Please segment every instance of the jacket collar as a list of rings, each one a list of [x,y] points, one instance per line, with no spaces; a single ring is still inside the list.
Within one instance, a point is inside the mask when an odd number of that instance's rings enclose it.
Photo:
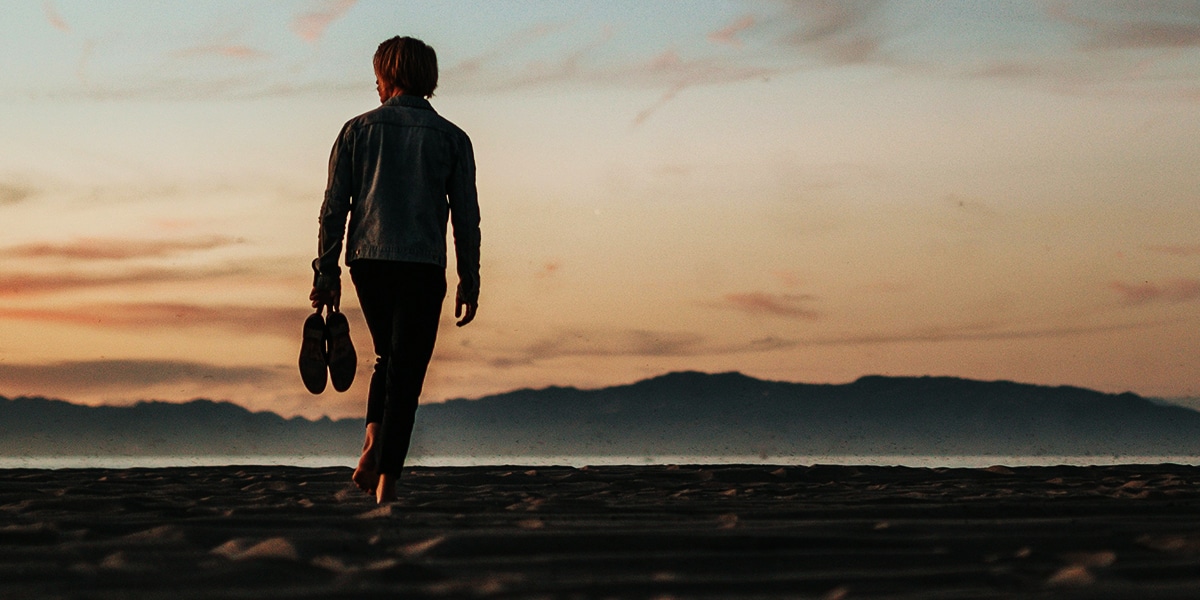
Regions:
[[[421,109],[433,111],[434,110],[429,101],[422,97],[411,95],[394,96],[383,103],[384,106],[401,106]]]

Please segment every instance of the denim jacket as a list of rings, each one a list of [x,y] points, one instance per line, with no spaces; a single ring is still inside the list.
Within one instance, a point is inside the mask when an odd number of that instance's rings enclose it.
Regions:
[[[383,105],[345,123],[331,151],[328,182],[320,215],[318,258],[313,261],[314,285],[319,290],[340,288],[339,260],[345,235],[347,265],[361,258],[436,264],[445,268],[447,221],[452,221],[460,293],[464,301],[476,304],[479,292],[480,220],[475,179],[475,166],[470,139],[463,131],[436,113],[426,99],[405,95],[389,98]]]

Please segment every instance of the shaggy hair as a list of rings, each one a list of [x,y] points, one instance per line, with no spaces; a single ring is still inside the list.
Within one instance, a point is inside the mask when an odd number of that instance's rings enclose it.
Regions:
[[[437,85],[438,75],[437,57],[434,49],[417,38],[396,36],[381,43],[374,56],[373,62],[375,70],[382,81],[403,90],[405,94],[416,95],[426,98],[431,97]]]

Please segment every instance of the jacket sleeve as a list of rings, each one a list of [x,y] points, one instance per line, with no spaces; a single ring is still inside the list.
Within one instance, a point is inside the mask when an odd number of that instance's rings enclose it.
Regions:
[[[480,288],[480,214],[477,194],[475,164],[471,143],[468,137],[464,134],[447,190],[452,225],[460,292],[463,300],[472,304],[477,304]]]
[[[348,122],[341,131],[332,149],[329,164],[328,182],[319,218],[318,257],[313,261],[314,279],[314,287],[318,289],[340,289],[340,275],[339,258],[342,252],[346,223],[350,211],[353,191],[352,150],[352,131]]]

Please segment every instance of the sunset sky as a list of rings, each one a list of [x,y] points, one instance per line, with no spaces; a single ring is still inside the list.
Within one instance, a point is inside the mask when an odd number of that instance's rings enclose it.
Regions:
[[[307,394],[296,369],[329,150],[343,122],[378,105],[370,59],[380,41],[397,34],[422,38],[437,50],[442,73],[433,107],[470,134],[476,152],[483,235],[482,291],[478,319],[466,328],[453,328],[451,293],[423,402],[550,385],[601,387],[676,370],[739,371],[761,378],[838,384],[866,374],[943,375],[1086,387],[1164,397],[1200,397],[1200,3],[1192,1],[605,2],[105,2],[54,0],[5,3],[0,34],[0,396],[43,395],[92,404],[210,397],[287,415],[361,417],[373,354],[348,279],[345,305],[363,364],[349,393]]]

